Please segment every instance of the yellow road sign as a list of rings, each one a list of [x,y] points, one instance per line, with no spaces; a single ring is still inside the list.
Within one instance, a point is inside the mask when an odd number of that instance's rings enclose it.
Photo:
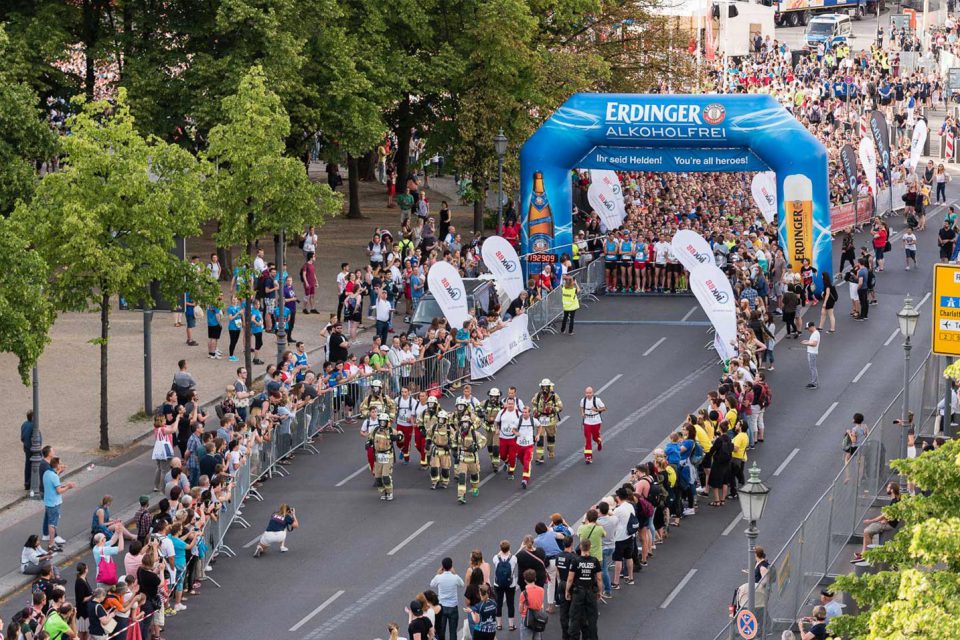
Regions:
[[[933,329],[932,350],[936,355],[951,356],[960,356],[960,265],[946,264],[936,264],[934,270],[933,297],[933,312],[932,317]]]

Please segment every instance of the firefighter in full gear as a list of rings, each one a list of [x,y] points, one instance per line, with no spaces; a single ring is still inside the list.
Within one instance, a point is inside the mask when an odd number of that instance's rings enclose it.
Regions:
[[[457,474],[457,489],[458,503],[466,504],[467,476],[469,474],[472,496],[478,496],[480,478],[479,453],[486,441],[476,419],[472,419],[468,416],[464,416],[461,420],[457,434],[456,442]]]
[[[450,480],[453,447],[456,436],[456,426],[452,424],[446,411],[440,410],[436,416],[436,420],[432,428],[428,430],[426,437],[430,460],[430,472],[432,489],[446,488]]]
[[[544,378],[540,384],[540,390],[534,397],[531,403],[534,417],[539,419],[543,427],[543,434],[537,439],[536,454],[536,462],[541,465],[544,461],[544,444],[550,459],[555,459],[556,436],[559,416],[563,409],[562,401],[554,391],[554,386],[551,380]]]
[[[377,407],[380,415],[388,415],[391,419],[395,418],[397,411],[397,407],[395,401],[382,391],[382,380],[376,379],[371,382],[371,391],[363,400],[360,405],[360,413],[363,418],[368,418],[371,407]]]
[[[392,421],[388,415],[379,415],[377,424],[370,432],[368,436],[367,447],[374,451],[374,473],[375,483],[380,493],[380,500],[393,501],[393,488],[392,477],[394,458],[394,443],[402,441],[403,435],[392,427]]]
[[[428,461],[431,455],[427,441],[428,435],[439,421],[439,404],[437,398],[433,396],[428,396],[426,403],[426,408],[420,416],[416,433],[416,443],[417,449],[421,452],[420,465],[421,470],[428,468]]]
[[[465,417],[469,417],[473,421],[477,421],[478,419],[475,409],[464,397],[460,397],[456,401],[454,417],[455,424],[460,424]]]
[[[484,427],[486,434],[486,445],[494,473],[498,472],[500,465],[498,427],[496,423],[496,418],[502,408],[501,395],[499,388],[493,387],[488,392],[488,397],[481,407],[481,412],[483,419]]]

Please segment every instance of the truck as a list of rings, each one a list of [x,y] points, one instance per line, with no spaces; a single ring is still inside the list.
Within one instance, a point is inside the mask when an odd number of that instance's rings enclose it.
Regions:
[[[761,3],[775,8],[775,21],[777,26],[806,26],[812,16],[821,13],[835,13],[846,11],[856,19],[859,19],[866,15],[874,15],[877,10],[877,3],[880,2],[882,11],[884,0],[762,0]]]

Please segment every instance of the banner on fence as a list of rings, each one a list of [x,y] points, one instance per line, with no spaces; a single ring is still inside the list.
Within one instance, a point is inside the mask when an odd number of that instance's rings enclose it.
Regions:
[[[850,229],[857,225],[860,225],[868,222],[873,214],[873,200],[870,196],[859,197],[856,203],[848,203],[832,207],[831,210],[831,230],[837,232]]]
[[[521,292],[525,290],[525,284],[519,258],[515,249],[503,238],[499,236],[492,236],[483,241],[481,248],[481,253],[484,264],[494,276],[497,282],[512,300],[518,298]]]
[[[527,314],[521,314],[509,322],[501,329],[493,333],[478,346],[473,348],[471,359],[471,379],[476,380],[487,378],[493,375],[518,355],[534,346],[528,328],[528,318]]]
[[[454,329],[459,329],[470,319],[467,296],[462,278],[457,270],[447,262],[441,261],[434,264],[428,272],[428,280],[429,290],[434,296],[445,317]]]

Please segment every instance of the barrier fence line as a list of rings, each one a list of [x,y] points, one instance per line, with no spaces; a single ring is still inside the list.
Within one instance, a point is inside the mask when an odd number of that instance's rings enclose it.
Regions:
[[[299,406],[293,414],[285,417],[251,449],[236,473],[230,500],[223,503],[217,518],[208,522],[205,531],[208,552],[201,566],[200,578],[220,586],[205,573],[211,561],[220,554],[235,558],[236,552],[225,543],[226,534],[234,524],[248,529],[251,525],[241,515],[241,507],[248,498],[264,500],[254,485],[265,478],[289,475],[287,459],[297,451],[315,454],[320,453],[313,445],[314,437],[325,432],[343,432],[342,424],[358,418],[360,403],[367,394],[374,380],[379,380],[393,396],[399,395],[401,386],[436,395],[454,395],[453,390],[470,377],[470,356],[472,348],[469,344],[461,344],[444,353],[410,363],[401,363],[390,371],[381,371],[351,379],[324,390],[314,399]],[[556,333],[551,325],[563,315],[561,289],[557,286],[528,308],[529,332],[533,338],[544,332]],[[595,260],[571,273],[581,286],[581,299],[595,301],[603,286],[603,261]]]
[[[863,519],[894,474],[889,465],[890,461],[900,458],[902,427],[892,422],[901,415],[903,392],[902,388],[884,410],[830,485],[810,510],[770,564],[769,574],[757,588],[755,613],[760,625],[756,638],[779,638],[782,631],[791,628],[799,617],[810,613],[818,589],[832,581],[831,569],[839,559],[854,535],[860,535]],[[928,413],[936,411],[936,393],[929,394],[930,376],[939,375],[936,360],[929,352],[910,378],[911,407],[917,417],[914,424],[927,424]],[[734,618],[713,639],[726,640],[739,637]],[[746,607],[746,602],[736,602],[737,608]]]

